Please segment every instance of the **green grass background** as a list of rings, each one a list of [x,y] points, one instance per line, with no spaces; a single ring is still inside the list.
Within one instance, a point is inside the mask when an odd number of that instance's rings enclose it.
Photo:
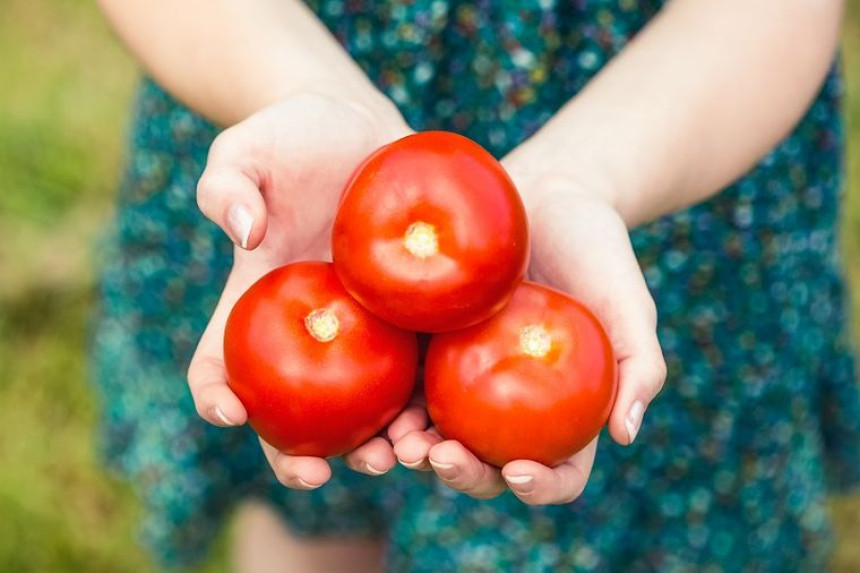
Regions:
[[[93,291],[92,244],[110,216],[113,190],[121,160],[126,113],[136,77],[135,66],[115,41],[91,3],[78,1],[4,0],[0,14],[0,322],[0,572],[54,571],[139,572],[156,570],[134,539],[139,505],[127,487],[112,478],[99,466],[93,443],[96,406],[85,368],[85,322]],[[860,290],[860,0],[850,0],[843,41],[847,80],[846,112],[849,122],[849,200],[844,222],[844,241],[849,274],[856,292]],[[833,565],[836,571],[860,571],[860,499],[859,495],[833,499],[832,507],[840,539]],[[224,542],[203,571],[226,571]],[[860,324],[860,305],[854,304],[855,324]]]

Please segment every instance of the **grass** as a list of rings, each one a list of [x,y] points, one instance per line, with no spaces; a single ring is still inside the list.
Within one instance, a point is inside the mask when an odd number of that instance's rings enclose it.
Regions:
[[[118,47],[91,3],[38,0],[5,0],[0,25],[0,198],[0,335],[0,503],[0,571],[109,571],[148,572],[156,569],[134,540],[139,507],[131,492],[100,468],[92,440],[96,408],[85,370],[84,326],[92,295],[93,277],[90,253],[94,238],[108,219],[122,151],[122,137],[136,73],[130,58]],[[850,2],[845,41],[848,98],[846,107],[850,130],[849,169],[852,176],[844,229],[849,274],[856,292],[860,292],[860,66],[860,2]],[[834,560],[835,571],[860,571],[860,547],[848,540],[860,527],[860,496],[837,498],[832,505],[840,540]],[[223,572],[224,547],[203,570]],[[860,318],[860,297],[856,297],[855,318]]]

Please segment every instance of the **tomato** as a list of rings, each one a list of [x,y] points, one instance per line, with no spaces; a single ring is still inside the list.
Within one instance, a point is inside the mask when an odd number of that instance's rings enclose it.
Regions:
[[[524,208],[515,186],[500,164],[485,150],[467,138],[448,132],[426,132],[410,135],[378,150],[362,163],[347,184],[332,230],[332,253],[336,270],[346,289],[366,308],[390,323],[406,329],[427,332],[451,331],[473,325],[493,315],[505,305],[526,273],[529,249],[528,225]]]
[[[583,305],[561,292],[526,281],[517,291],[508,305],[491,319],[465,330],[437,335],[431,340],[424,368],[425,391],[429,415],[443,437],[459,441],[482,460],[499,467],[519,458],[533,460],[548,466],[558,465],[592,441],[607,422],[616,392],[617,381],[616,362],[609,339],[595,316]]]
[[[253,285],[236,303],[225,326],[224,357],[230,386],[247,410],[250,424],[264,440],[287,454],[325,457],[344,454],[365,442],[388,424],[402,409],[411,395],[417,372],[418,350],[416,335],[385,323],[367,311],[349,296],[340,283],[330,263],[304,262],[285,266],[272,271]]]

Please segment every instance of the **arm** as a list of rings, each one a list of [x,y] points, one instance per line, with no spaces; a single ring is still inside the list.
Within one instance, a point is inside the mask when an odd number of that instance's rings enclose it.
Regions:
[[[198,204],[205,215],[223,228],[236,244],[231,274],[188,368],[188,381],[199,416],[218,426],[242,425],[247,419],[247,410],[227,385],[223,359],[223,336],[227,316],[241,293],[270,269],[299,259],[328,259],[328,232],[343,186],[353,168],[373,150],[409,132],[397,109],[371,83],[310,12],[298,0],[251,0],[240,2],[187,0],[182,2],[101,0],[102,7],[125,41],[159,83],[192,108],[228,128],[213,143],[197,191]],[[280,481],[288,487],[311,489],[329,480],[330,468],[322,458],[288,456],[263,443],[263,450]],[[390,443],[376,437],[345,456],[347,465],[372,476],[386,472],[396,463]]]
[[[156,81],[184,103],[218,124],[232,125],[266,106],[296,93],[311,92],[352,101],[373,111],[383,109],[387,114],[391,105],[377,90],[324,27],[301,1],[293,0],[206,1],[202,0],[132,2],[125,0],[99,0],[102,9],[119,35]]]
[[[703,200],[742,175],[789,132],[804,113],[830,67],[835,52],[842,5],[838,0],[675,0],[578,95],[567,104],[545,126],[504,160],[528,207],[533,235],[531,277],[565,290],[592,307],[607,328],[619,362],[619,390],[608,424],[611,437],[622,445],[634,442],[646,409],[662,387],[667,371],[656,334],[657,313],[629,241],[628,228]],[[395,441],[395,452],[402,461],[425,469],[431,467],[451,487],[477,497],[493,497],[508,488],[529,504],[565,503],[579,496],[586,485],[595,454],[596,442],[555,469],[524,460],[510,462],[500,471],[483,463],[455,442],[443,441],[433,432],[413,433]],[[393,425],[389,432],[399,438],[400,427]]]
[[[631,227],[706,199],[747,172],[794,127],[810,104],[832,64],[838,41],[843,2],[837,0],[675,0],[577,96],[532,138],[508,157],[508,168],[524,177],[571,181],[599,194],[617,209]]]

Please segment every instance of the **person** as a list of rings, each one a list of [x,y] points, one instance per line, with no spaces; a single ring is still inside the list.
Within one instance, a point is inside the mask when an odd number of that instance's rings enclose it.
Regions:
[[[842,177],[841,81],[834,64],[842,2],[742,1],[497,2],[430,0],[395,2],[263,0],[233,3],[100,0],[103,11],[151,76],[140,85],[116,221],[102,273],[101,310],[92,347],[105,405],[105,445],[109,461],[134,480],[146,504],[145,539],[164,563],[188,563],[201,554],[232,507],[243,502],[235,537],[236,570],[377,570],[382,564],[396,571],[731,570],[820,570],[832,546],[825,500],[829,487],[850,487],[859,477],[860,400],[847,332],[848,308],[838,253],[837,226]],[[241,292],[267,270],[293,260],[327,258],[330,223],[346,178],[368,153],[414,130],[446,129],[470,136],[502,160],[526,204],[533,235],[530,277],[570,293],[594,309],[608,331],[619,361],[619,390],[605,438],[554,469],[522,460],[494,469],[432,431],[420,406],[406,409],[388,429],[339,461],[285,455],[262,443],[262,452],[244,423],[248,414],[225,382],[221,347],[225,317]]]

